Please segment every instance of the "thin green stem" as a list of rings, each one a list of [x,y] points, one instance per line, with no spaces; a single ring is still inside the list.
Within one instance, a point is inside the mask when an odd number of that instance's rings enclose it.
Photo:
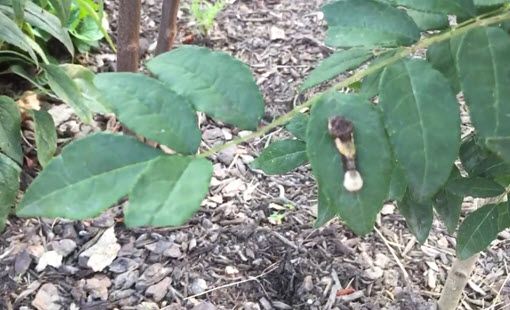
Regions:
[[[383,61],[374,64],[370,66],[365,70],[359,71],[335,85],[331,86],[327,91],[339,90],[361,80],[365,77],[378,71],[414,53],[419,50],[425,49],[432,45],[462,34],[475,28],[482,27],[502,22],[510,19],[510,8],[505,8],[505,11],[499,14],[485,18],[476,17],[465,22],[456,28],[444,32],[431,37],[424,38],[415,44],[411,46],[398,49],[395,55]],[[235,139],[227,143],[215,146],[197,156],[202,158],[207,157],[233,146],[237,145],[258,137],[262,136],[271,130],[287,123],[304,109],[313,106],[318,100],[323,93],[320,93],[315,95],[310,99],[287,113],[279,117],[269,124],[246,136]]]

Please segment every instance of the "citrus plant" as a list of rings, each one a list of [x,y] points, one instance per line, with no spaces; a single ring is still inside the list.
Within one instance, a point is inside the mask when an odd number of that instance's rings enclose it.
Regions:
[[[52,159],[27,190],[16,211],[17,215],[86,219],[96,216],[126,195],[130,202],[124,210],[127,227],[181,225],[192,216],[207,193],[213,166],[207,158],[221,150],[259,136],[283,125],[297,138],[275,142],[264,151],[251,167],[271,174],[285,173],[308,162],[317,181],[319,201],[317,226],[339,216],[355,233],[366,234],[372,230],[378,212],[386,201],[395,201],[411,230],[420,242],[425,242],[430,230],[435,209],[451,233],[457,229],[457,254],[460,259],[467,259],[486,248],[499,232],[510,226],[510,206],[505,200],[510,180],[510,40],[508,32],[510,4],[502,0],[456,0],[434,1],[402,0],[340,0],[328,2],[323,8],[328,27],[326,43],[338,50],[314,69],[301,87],[304,91],[368,63],[368,67],[358,71],[252,134],[204,151],[199,150],[201,135],[195,112],[201,111],[217,121],[248,130],[255,130],[263,114],[263,99],[247,66],[226,54],[198,47],[186,46],[158,56],[146,63],[153,77],[131,73],[103,73],[87,84],[105,110],[115,113],[120,121],[136,133],[173,149],[176,154],[165,154],[130,137],[109,133],[95,134],[71,143]],[[466,217],[458,229],[462,200],[467,196],[483,198],[497,197],[496,203],[483,206]],[[459,98],[467,105],[475,132],[461,141]],[[338,91],[349,86],[358,93],[343,94]],[[450,26],[449,16],[456,16],[457,23]],[[441,309],[455,309],[450,306],[442,305]]]

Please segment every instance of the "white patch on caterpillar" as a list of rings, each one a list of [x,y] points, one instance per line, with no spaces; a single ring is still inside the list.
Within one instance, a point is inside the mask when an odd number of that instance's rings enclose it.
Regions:
[[[345,172],[344,178],[343,185],[346,190],[350,192],[355,192],[360,190],[363,186],[363,180],[360,174],[357,170],[349,170]]]

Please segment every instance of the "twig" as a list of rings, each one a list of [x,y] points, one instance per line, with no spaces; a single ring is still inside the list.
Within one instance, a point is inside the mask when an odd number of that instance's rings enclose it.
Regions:
[[[117,43],[118,47],[117,56],[117,71],[121,72],[134,72],[138,71],[139,61],[139,36],[141,12],[141,0],[120,0],[117,36]]]
[[[394,249],[390,246],[388,241],[380,231],[378,228],[374,227],[374,228],[376,232],[383,241],[386,246],[392,255],[394,257],[395,261],[401,270],[403,274],[406,285],[409,285],[409,275],[406,270],[405,268],[396,254]]]
[[[270,273],[276,269],[278,264],[281,262],[277,261],[269,266],[260,274],[254,277],[250,277],[247,279],[230,283],[213,288],[205,291],[201,293],[186,297],[182,300],[187,300],[201,296],[212,292],[217,290],[226,288],[248,282],[256,280]],[[162,310],[169,309],[167,306],[166,308],[160,309]]]
[[[162,18],[161,18],[159,31],[156,49],[155,50],[155,54],[158,55],[165,52],[170,50],[172,48],[177,31],[177,17],[179,9],[179,0],[164,0],[162,6]]]

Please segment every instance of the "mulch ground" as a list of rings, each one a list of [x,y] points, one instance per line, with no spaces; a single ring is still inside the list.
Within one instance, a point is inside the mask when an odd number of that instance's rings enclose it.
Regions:
[[[319,230],[313,227],[316,211],[316,186],[308,166],[286,175],[273,177],[250,170],[248,165],[267,144],[288,135],[282,130],[276,130],[265,137],[214,155],[214,173],[209,196],[198,213],[184,227],[127,230],[122,223],[121,204],[95,220],[78,222],[55,220],[10,218],[6,231],[0,237],[0,309],[313,309],[434,309],[433,300],[438,297],[454,257],[455,240],[440,222],[435,221],[430,237],[424,245],[419,245],[407,229],[402,218],[392,205],[385,205],[373,233],[363,237],[356,236],[337,219]],[[300,103],[297,88],[317,62],[332,52],[323,43],[325,24],[320,10],[321,0],[232,0],[218,17],[216,26],[207,38],[200,37],[185,0],[179,20],[180,32],[176,41],[177,45],[190,41],[232,54],[249,65],[264,96],[267,105],[264,124]],[[463,297],[460,309],[503,309],[510,304],[509,262],[510,250],[510,233],[503,233],[481,257]],[[106,118],[98,118],[92,126],[80,124],[67,106],[54,104],[50,110],[54,116],[62,144],[91,132],[107,128]],[[145,60],[151,56],[155,43],[161,0],[144,0],[142,46]],[[204,149],[245,133],[204,119],[201,125]],[[80,59],[96,71],[110,71],[115,69],[115,55],[103,44],[102,49]],[[106,0],[112,33],[116,30],[117,2]],[[472,209],[472,201],[466,200],[464,213]],[[29,183],[34,173],[26,172],[23,179]],[[24,130],[27,141],[31,139],[30,130]]]

